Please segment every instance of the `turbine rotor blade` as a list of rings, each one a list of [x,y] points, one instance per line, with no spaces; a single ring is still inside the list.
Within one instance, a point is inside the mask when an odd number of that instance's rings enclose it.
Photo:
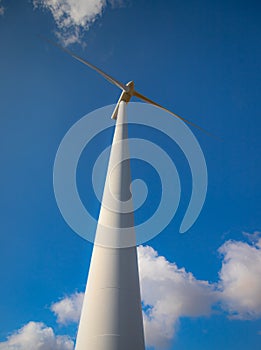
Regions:
[[[120,82],[103,71],[91,63],[87,61],[79,56],[75,54],[66,48],[64,48],[64,47],[49,39],[45,38],[43,39],[57,47],[74,58],[90,68],[94,70],[102,76],[108,81],[122,90],[126,92],[130,91],[129,90],[129,87],[126,85]]]
[[[208,135],[217,138],[215,137],[217,136],[213,135],[201,127],[186,119],[171,111],[164,107],[152,100],[143,95],[135,90],[133,92],[133,96],[134,96],[142,100],[159,108],[169,113],[175,117],[192,126],[198,129]]]

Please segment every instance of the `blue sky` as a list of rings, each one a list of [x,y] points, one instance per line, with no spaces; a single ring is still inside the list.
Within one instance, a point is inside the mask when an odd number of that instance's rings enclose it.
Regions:
[[[160,139],[161,146],[166,148],[175,159],[181,175],[184,196],[176,216],[161,234],[146,244],[151,247],[139,249],[144,305],[149,305],[153,313],[150,321],[147,317],[147,343],[157,349],[161,347],[172,349],[259,349],[261,342],[261,282],[260,203],[260,114],[259,97],[261,85],[260,6],[259,1],[123,1],[90,1],[89,4],[100,4],[101,8],[84,7],[73,15],[71,7],[66,14],[69,26],[62,22],[55,7],[50,8],[54,1],[35,1],[36,9],[31,1],[15,1],[1,0],[0,5],[0,51],[1,191],[0,271],[1,277],[0,349],[39,349],[70,350],[75,337],[81,297],[86,281],[92,246],[73,232],[64,221],[56,204],[52,186],[53,165],[58,146],[68,129],[78,120],[91,111],[116,102],[119,91],[96,74],[60,51],[42,41],[39,34],[58,41],[57,36],[74,51],[97,65],[123,82],[134,80],[139,91],[222,138],[222,143],[193,129],[204,153],[208,169],[209,183],[206,201],[200,216],[188,233],[181,235],[178,231],[191,188],[189,171],[174,145]],[[163,305],[162,294],[153,283],[153,278],[165,275],[164,296],[169,303],[168,332],[162,332],[162,314],[156,312],[155,305]],[[94,143],[80,161],[79,187],[85,197],[84,177],[90,169],[83,163],[97,148]],[[111,133],[107,133],[99,147],[106,146],[111,141]],[[46,347],[39,348],[35,333],[44,339]],[[139,170],[139,164],[134,165],[134,172]],[[93,213],[99,215],[97,205]],[[25,335],[31,343],[25,343]]]

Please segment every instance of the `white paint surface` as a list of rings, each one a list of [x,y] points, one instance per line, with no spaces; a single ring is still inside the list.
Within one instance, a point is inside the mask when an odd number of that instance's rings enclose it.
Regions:
[[[129,152],[127,139],[128,135],[125,109],[126,103],[120,102],[113,142],[105,185],[103,199],[97,228],[96,237],[89,273],[77,337],[75,350],[145,350],[138,269],[136,243],[127,248],[122,248],[122,239],[126,242],[126,229],[123,239],[121,233],[121,228],[130,227],[127,231],[129,241],[135,243],[134,218],[130,193],[131,174],[129,161],[128,156]],[[110,234],[114,231],[110,238],[105,236]],[[111,228],[106,231],[106,227]]]

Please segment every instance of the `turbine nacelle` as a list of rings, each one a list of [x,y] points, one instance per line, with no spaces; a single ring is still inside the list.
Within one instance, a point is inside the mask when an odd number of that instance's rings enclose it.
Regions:
[[[122,92],[120,99],[120,100],[125,102],[128,103],[133,95],[134,95],[135,90],[134,89],[134,83],[135,82],[131,81],[126,84],[127,89],[126,90]]]
[[[115,120],[117,119],[118,110],[120,102],[123,101],[126,103],[130,102],[131,99],[134,94],[134,83],[135,82],[131,81],[126,84],[126,90],[122,91],[122,92],[117,103],[113,112],[111,118]]]

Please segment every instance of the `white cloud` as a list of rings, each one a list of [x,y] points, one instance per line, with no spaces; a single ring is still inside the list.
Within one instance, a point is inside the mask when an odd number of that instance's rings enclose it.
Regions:
[[[5,9],[3,5],[2,6],[2,1],[0,0],[0,16],[3,16],[5,12]]]
[[[168,262],[163,256],[158,256],[157,252],[149,246],[145,247],[140,246],[138,249],[142,300],[147,311],[143,313],[144,320],[146,344],[157,348],[163,348],[168,346],[174,335],[178,320],[182,316],[194,317],[201,316],[207,316],[211,314],[211,305],[216,301],[216,294],[213,287],[207,282],[196,280],[191,273],[186,272],[185,269],[180,269],[173,263]],[[83,293],[75,293],[52,305],[51,309],[56,315],[58,324],[67,324],[70,322],[78,322],[80,315],[83,298]]]
[[[252,232],[254,233],[243,232],[243,235],[248,238],[249,241],[253,243],[254,243],[261,248],[261,244],[260,240],[261,236],[261,232],[257,231]]]
[[[175,263],[171,263],[162,256],[158,256],[158,254],[152,247],[146,246],[147,247],[139,246],[138,252],[140,271],[141,289],[142,299],[145,306],[144,321],[146,344],[154,347],[158,349],[167,347],[174,336],[179,317],[185,316],[190,317],[207,316],[211,314],[211,307],[217,298],[214,288],[206,281],[197,280],[191,273],[186,272],[184,268],[179,269]]]
[[[52,303],[51,309],[55,314],[57,318],[57,322],[60,324],[67,324],[71,322],[78,322],[80,316],[83,300],[84,293],[75,293],[70,296],[63,299],[53,304]]]
[[[216,284],[211,284],[207,281],[197,280],[191,272],[186,272],[184,268],[178,268],[176,264],[167,261],[165,257],[161,256],[151,247],[139,246],[138,251],[142,300],[144,307],[143,316],[144,320],[146,344],[157,349],[167,348],[173,339],[177,330],[180,317],[189,317],[210,316],[214,305],[221,303],[224,310],[229,312],[230,317],[242,319],[253,319],[261,316],[261,251],[260,247],[261,239],[256,236],[248,237],[255,241],[255,245],[239,242],[227,241],[219,250],[223,258],[222,267],[219,273],[220,281]],[[65,324],[72,322],[78,322],[84,293],[76,293],[52,305],[51,310],[56,313],[58,323]]]
[[[138,251],[142,299],[145,311],[143,312],[145,331],[146,345],[157,349],[168,348],[175,335],[180,317],[189,317],[210,316],[212,312],[212,306],[220,302],[223,309],[229,313],[229,317],[240,319],[254,319],[261,316],[261,243],[260,232],[248,236],[253,243],[249,244],[237,241],[228,241],[218,249],[223,259],[219,275],[220,281],[216,284],[212,284],[207,281],[197,280],[191,272],[186,272],[184,268],[178,268],[176,264],[167,261],[165,257],[161,256],[151,247],[139,246]],[[10,336],[6,342],[0,343],[0,350],[73,350],[73,341],[68,337],[55,335],[52,329],[41,323],[31,322]],[[84,293],[75,293],[55,303],[51,307],[57,318],[57,322],[61,325],[79,321]]]
[[[80,43],[82,37],[85,31],[89,29],[90,25],[95,22],[98,17],[101,16],[107,4],[110,3],[112,7],[119,7],[123,5],[123,0],[33,0],[33,3],[36,8],[42,8],[50,11],[55,21],[58,28],[56,34],[65,46],[75,43]]]
[[[0,343],[0,350],[73,350],[74,343],[69,337],[65,336],[56,336],[53,331],[53,329],[44,325],[43,323],[30,322],[7,338],[7,341]]]
[[[257,238],[256,233],[254,242],[252,246],[246,243],[235,241],[227,241],[224,245],[220,247],[219,252],[223,255],[223,259],[221,271],[219,272],[220,280],[219,286],[222,292],[222,299],[223,306],[229,313],[231,318],[244,319],[253,319],[261,317],[261,238]]]

